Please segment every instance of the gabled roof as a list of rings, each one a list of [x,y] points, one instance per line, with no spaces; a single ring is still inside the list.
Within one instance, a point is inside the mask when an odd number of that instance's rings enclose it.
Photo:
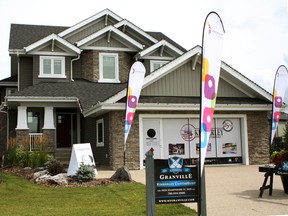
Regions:
[[[182,51],[170,43],[165,40],[162,40],[157,43],[144,50],[136,55],[136,58],[142,59],[144,58],[153,52],[161,47],[160,57],[162,54],[164,50],[167,47],[174,52],[179,55],[182,55],[183,53],[183,51]]]
[[[9,45],[9,51],[16,50],[24,49],[24,47],[26,47],[49,35],[53,33],[57,34],[62,31],[68,28],[69,27],[55,26],[51,26],[31,25],[15,24],[11,24],[10,34]]]
[[[126,28],[126,26],[130,27],[132,29],[136,32],[143,36],[151,41],[151,42],[156,43],[159,41],[147,33],[143,30],[138,27],[132,23],[125,19],[121,21],[115,24],[114,27],[119,28],[122,26],[124,27],[122,28]]]
[[[220,77],[224,76],[225,77],[233,77],[233,84],[238,85],[244,87],[239,90],[246,91],[247,95],[250,92],[256,92],[258,96],[263,98],[263,100],[272,101],[272,95],[255,83],[250,80],[246,77],[222,61],[221,64],[221,70]],[[170,62],[166,64],[144,78],[143,85],[142,89],[155,82],[168,74],[189,61],[191,61],[191,58],[201,52],[201,46],[197,46]],[[126,88],[121,91],[110,98],[103,102],[103,104],[113,104],[120,100],[126,96],[127,88]]]
[[[122,20],[122,18],[113,12],[108,9],[106,9],[84,20],[69,28],[60,33],[59,34],[60,37],[64,37],[78,30],[87,25],[88,25],[94,21],[104,16],[106,16],[105,20],[106,18],[107,20],[109,16],[118,21],[118,22]]]
[[[60,43],[63,46],[69,50],[70,50],[78,54],[82,53],[81,52],[81,50],[77,47],[53,33],[44,38],[24,48],[27,53],[29,53],[46,45],[48,44],[46,43],[52,42],[53,45],[54,43],[54,41],[56,41]]]
[[[125,34],[113,26],[108,26],[98,31],[83,39],[78,42],[76,42],[77,46],[82,48],[83,49],[87,48],[88,45],[96,40],[106,34],[108,34],[108,39],[107,37],[108,42],[109,42],[111,35],[111,33],[115,33],[118,36],[123,40],[124,40],[128,43],[141,50],[143,49],[143,46],[135,40]]]

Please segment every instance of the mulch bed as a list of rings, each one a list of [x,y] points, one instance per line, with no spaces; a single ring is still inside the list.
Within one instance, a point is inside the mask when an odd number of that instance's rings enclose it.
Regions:
[[[40,184],[49,187],[84,187],[101,186],[105,186],[115,184],[127,183],[128,182],[113,181],[108,178],[95,179],[91,181],[85,182],[81,182],[77,181],[77,179],[70,177],[68,177],[68,185],[59,185],[48,183]],[[37,171],[34,169],[30,169],[18,167],[7,167],[3,168],[0,168],[1,171],[14,174],[24,178],[34,183],[33,178],[33,174]]]

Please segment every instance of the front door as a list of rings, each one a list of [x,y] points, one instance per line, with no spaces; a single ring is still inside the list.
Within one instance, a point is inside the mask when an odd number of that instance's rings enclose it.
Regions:
[[[71,118],[71,114],[57,114],[57,148],[64,148],[71,147],[72,139],[71,140],[72,135]]]

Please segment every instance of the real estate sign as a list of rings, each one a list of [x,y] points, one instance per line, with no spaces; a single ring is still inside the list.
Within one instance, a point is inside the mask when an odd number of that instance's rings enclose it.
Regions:
[[[83,143],[81,144],[73,144],[73,146],[71,154],[70,161],[67,173],[68,176],[71,176],[75,175],[81,164],[82,163],[86,164],[87,165],[93,166],[95,167],[95,163],[90,143]],[[97,175],[97,172],[96,167],[95,170],[95,175]]]
[[[183,158],[175,156],[166,160],[154,159],[155,193],[155,203],[158,204],[184,203],[193,202],[198,202],[198,186],[197,181],[198,175],[196,166],[183,166]]]

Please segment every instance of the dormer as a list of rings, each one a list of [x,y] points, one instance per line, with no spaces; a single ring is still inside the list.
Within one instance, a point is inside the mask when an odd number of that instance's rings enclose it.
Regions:
[[[184,52],[178,48],[167,41],[166,40],[162,40],[140,52],[135,56],[135,58],[141,60],[145,60],[146,64],[146,68],[148,65],[149,69],[148,71],[152,72],[156,70],[164,65],[169,62],[183,54]]]

